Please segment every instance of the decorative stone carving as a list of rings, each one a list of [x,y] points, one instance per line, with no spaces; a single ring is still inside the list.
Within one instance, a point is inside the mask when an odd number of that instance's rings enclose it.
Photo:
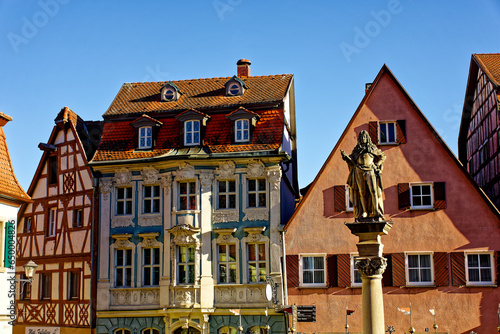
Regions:
[[[237,210],[234,210],[230,211],[215,211],[212,216],[213,223],[238,222],[239,218],[239,214]]]
[[[250,233],[247,238],[247,242],[254,243],[258,242],[262,240],[263,240],[263,235],[259,232],[255,232],[257,233]]]
[[[215,171],[216,174],[218,179],[229,179],[234,177],[235,171],[235,165],[233,161],[223,161],[219,163],[219,166]]]
[[[115,247],[118,248],[125,248],[127,245],[128,247],[129,241],[127,240],[120,239],[115,242]]]
[[[177,171],[173,172],[174,175],[177,180],[190,179],[196,178],[195,177],[195,170],[193,166],[186,163],[182,163]]]
[[[269,212],[267,208],[262,208],[264,209],[248,209],[244,210],[245,215],[243,219],[243,221],[251,221],[262,220],[264,221],[269,220]]]
[[[264,299],[263,296],[263,289],[259,287],[251,287],[247,289],[247,301],[250,302],[260,302],[267,301],[267,299]]]
[[[159,289],[123,289],[111,290],[110,297],[110,303],[112,306],[143,305],[159,305]]]
[[[279,189],[282,173],[281,169],[278,165],[278,167],[275,167],[268,169],[267,174],[267,179],[268,181],[272,186],[275,190]]]
[[[173,181],[172,180],[171,174],[166,174],[161,176],[160,181],[167,196],[168,194],[169,196],[171,187]]]
[[[132,176],[130,171],[126,168],[120,168],[122,169],[117,169],[115,172],[114,183],[115,181],[115,186],[125,186],[130,185],[131,180]]]
[[[265,167],[263,163],[259,160],[255,160],[257,161],[250,163],[247,167],[247,172],[246,170],[247,176],[248,177],[253,178],[257,177],[261,177],[265,175]]]
[[[138,218],[138,225],[141,226],[161,226],[162,224],[162,220],[161,216],[157,216],[151,217],[142,216]]]
[[[134,224],[131,218],[121,218],[113,217],[111,221],[111,228],[121,227],[134,226]]]
[[[375,257],[371,258],[365,257],[367,258],[359,258],[354,262],[362,278],[371,276],[382,275],[385,270],[387,266],[387,259],[383,257]]]
[[[109,195],[111,192],[113,188],[112,182],[110,181],[102,181],[101,179],[99,186],[99,190],[103,198],[103,200],[107,200],[109,199]]]
[[[132,235],[130,234],[122,234],[120,235],[112,235],[112,238],[116,239],[116,240],[114,244],[115,248],[125,248],[134,246],[134,244],[129,240]]]
[[[179,245],[194,244],[199,245],[200,241],[195,235],[200,232],[200,229],[192,227],[191,225],[184,224],[182,225],[178,225],[168,230],[168,232],[174,236],[173,241],[172,239],[173,244]]]
[[[212,184],[213,178],[214,180],[214,175],[212,171],[202,171],[200,175],[201,184],[202,186],[202,190],[205,192],[210,190]]]
[[[156,168],[152,167],[146,167],[141,171],[141,175],[143,179],[143,183],[146,184],[153,184],[157,182],[158,180],[159,172]]]
[[[219,296],[218,301],[221,302],[234,302],[236,298],[235,299],[235,294],[236,292],[234,288],[230,287],[226,288],[222,288],[218,289]]]
[[[342,159],[346,161],[348,165],[349,171],[347,182],[350,188],[350,199],[353,205],[354,216],[357,222],[384,221],[383,195],[382,178],[383,165],[386,158],[384,153],[373,143],[367,131],[363,130],[359,134],[357,144],[349,156],[341,149]]]

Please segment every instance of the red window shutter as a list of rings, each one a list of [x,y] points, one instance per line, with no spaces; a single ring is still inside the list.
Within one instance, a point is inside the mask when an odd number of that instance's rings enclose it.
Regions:
[[[287,281],[287,286],[288,288],[297,287],[299,286],[299,259],[298,255],[286,255],[286,259]]]
[[[406,127],[405,120],[398,120],[396,123],[396,140],[398,144],[405,144],[406,142]]]
[[[350,287],[351,285],[350,255],[348,254],[338,254],[337,257],[338,282],[338,287]]]
[[[369,122],[369,135],[371,139],[374,144],[378,145],[379,141],[378,140],[378,133],[379,127],[378,122]]]
[[[434,182],[434,208],[437,209],[445,209],[446,207],[446,199],[445,182]]]
[[[334,186],[334,211],[339,212],[347,211],[346,210],[346,197],[345,199],[346,190],[345,185],[341,185],[343,186]]]
[[[338,286],[337,281],[337,256],[335,255],[327,255],[327,265],[328,285],[330,287],[334,287]]]
[[[435,286],[449,286],[448,262],[448,254],[444,252],[437,252],[433,254],[434,266]]]
[[[405,258],[404,253],[395,253],[393,254],[392,255],[392,276],[393,286],[399,286],[397,287],[405,286],[406,284],[405,267]]]
[[[409,209],[411,205],[410,198],[410,187],[409,183],[399,183],[398,186],[398,198],[399,208],[400,210],[404,210]]]
[[[455,286],[462,286],[466,284],[465,273],[465,261],[464,252],[453,252],[452,254],[451,252],[452,274],[452,285]]]
[[[383,274],[382,281],[382,286],[391,286],[393,285],[392,272],[392,256],[389,254],[384,254],[384,256],[387,260],[387,265],[386,269]]]
[[[495,260],[495,264],[496,280],[496,284],[499,285],[500,283],[500,251],[498,251],[494,253]]]

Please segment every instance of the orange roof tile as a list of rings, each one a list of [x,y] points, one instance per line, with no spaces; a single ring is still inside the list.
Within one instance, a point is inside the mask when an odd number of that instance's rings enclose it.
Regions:
[[[0,117],[2,121],[0,125],[0,196],[13,200],[17,203],[22,202],[29,202],[30,198],[19,184],[13,170],[4,132],[3,125],[13,119],[9,116],[1,113]]]
[[[496,53],[494,54],[475,54],[473,55],[482,69],[488,76],[493,83],[497,86],[500,86],[500,53]]]
[[[186,80],[172,81],[180,90],[180,97],[177,101],[161,102],[160,97],[160,90],[167,82],[125,83],[104,115],[105,116],[141,113],[152,113],[178,110],[197,109],[195,110],[259,104],[282,101],[294,75],[288,74],[244,77],[239,79],[245,83],[246,89],[242,96],[226,96],[224,84],[232,78],[228,77]]]

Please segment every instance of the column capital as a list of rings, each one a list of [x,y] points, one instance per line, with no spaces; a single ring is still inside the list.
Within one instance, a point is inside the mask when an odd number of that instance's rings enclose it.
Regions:
[[[359,272],[362,278],[377,276],[381,276],[384,272],[387,266],[387,259],[383,257],[362,257],[355,260],[355,265]]]

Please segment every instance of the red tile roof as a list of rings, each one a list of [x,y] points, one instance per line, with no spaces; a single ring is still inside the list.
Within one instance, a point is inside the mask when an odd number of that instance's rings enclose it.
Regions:
[[[30,202],[30,198],[22,188],[16,178],[13,170],[4,132],[3,127],[7,122],[12,120],[12,118],[0,112],[0,196],[12,200],[17,203]]]
[[[482,69],[488,76],[493,83],[497,86],[500,86],[500,53],[496,53],[494,54],[475,54],[473,55]]]
[[[198,110],[214,108],[235,107],[282,101],[293,77],[294,76],[289,74],[267,76],[255,76],[239,78],[246,84],[246,90],[242,96],[226,96],[224,84],[232,78],[229,77],[172,81],[180,90],[180,97],[177,101],[161,102],[160,97],[160,90],[167,82],[125,83],[104,115],[105,116],[144,113],[152,113],[168,111],[184,111],[188,109],[194,109]]]

